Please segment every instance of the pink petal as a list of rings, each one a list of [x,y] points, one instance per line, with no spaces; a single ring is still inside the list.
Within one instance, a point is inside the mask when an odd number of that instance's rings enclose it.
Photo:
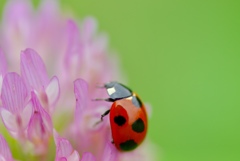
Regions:
[[[0,48],[0,94],[1,96],[1,92],[2,86],[3,78],[7,70],[7,63],[5,57],[5,56],[2,50]],[[1,105],[1,97],[0,99],[0,107]]]
[[[17,137],[20,131],[19,132],[19,128],[22,128],[22,130],[26,129],[30,120],[30,119],[32,112],[32,107],[29,103],[23,110],[22,112],[17,115],[13,114],[7,110],[3,108],[0,111],[2,119],[3,122],[6,127],[11,134],[12,135],[15,137]]]
[[[8,54],[9,60],[11,60],[12,64],[12,66],[17,67],[16,65],[17,63],[18,65],[20,56],[17,52],[19,52],[23,47],[28,46],[27,44],[29,40],[34,34],[31,32],[33,31],[31,26],[33,18],[32,7],[28,0],[20,0],[16,1],[8,1],[7,5],[6,5],[4,14],[3,18],[2,29],[3,33],[1,33],[1,34],[3,38],[3,46],[5,50]]]
[[[80,158],[78,152],[75,150],[74,150],[71,155],[67,157],[67,160],[70,161],[80,161]]]
[[[7,74],[6,74],[3,80],[2,91],[2,100],[3,108],[4,108],[9,111],[13,114],[17,114],[21,112],[25,106],[24,107],[28,93],[27,89],[23,81],[20,76],[16,73],[9,73]]]
[[[77,25],[74,21],[70,20],[68,20],[67,25],[67,31],[68,41],[67,50],[65,56],[65,63],[67,67],[70,65],[71,65],[72,59],[70,58],[74,57],[76,62],[78,60],[81,55],[80,56],[81,51],[80,40],[79,34],[80,36],[79,30]],[[77,55],[77,57],[76,57],[75,58],[74,55],[76,56]]]
[[[34,110],[33,114],[30,121],[28,129],[28,136],[31,141],[35,143],[44,142],[48,142],[48,140],[52,132],[53,127],[51,118],[48,113],[44,110],[39,101],[35,93],[33,91],[32,93],[32,103]]]
[[[12,155],[10,151],[9,147],[6,141],[2,135],[0,133],[0,160],[2,159],[4,161],[13,161]]]
[[[75,118],[78,118],[81,114],[83,110],[83,109],[87,107],[87,102],[89,101],[88,90],[88,86],[87,82],[82,79],[78,79],[74,81],[74,90],[76,101],[76,105]]]
[[[43,0],[40,2],[42,2],[39,7],[40,13],[41,14],[46,14],[42,17],[46,17],[44,18],[47,19],[53,15],[50,15],[54,13],[58,14],[59,6],[57,1],[55,0],[49,0],[51,1],[47,0]]]
[[[3,75],[0,74],[0,107],[1,105],[1,92],[3,80]]]
[[[68,161],[67,158],[63,157],[56,160],[57,161]]]
[[[24,20],[29,19],[31,18],[29,18],[32,14],[32,9],[31,11],[32,6],[31,5],[28,1],[24,0],[20,0],[18,1],[10,1],[5,8],[4,18],[5,22],[5,23],[9,23],[8,26],[9,27],[17,27],[21,28],[21,27],[25,26],[26,21]]]
[[[1,114],[2,120],[4,124],[8,130],[17,132],[18,130],[18,125],[16,120],[16,116],[7,110],[6,111],[3,107],[1,110]]]
[[[59,139],[58,140],[58,144],[57,148],[58,156],[64,157],[62,156],[66,157],[70,156],[74,150],[73,149],[71,145],[67,139],[61,138]]]
[[[33,103],[29,102],[28,103],[23,110],[19,115],[21,119],[22,123],[22,127],[25,129],[28,125],[31,117],[32,116],[33,108],[32,104]]]
[[[5,56],[2,50],[0,48],[0,76],[1,76],[5,74],[7,70],[7,64]],[[1,83],[1,79],[0,81]],[[0,89],[1,91],[1,87]]]
[[[50,125],[51,125],[50,121],[51,123],[51,117],[49,115],[42,106],[39,101],[38,98],[34,92],[31,92],[32,99],[31,99],[34,109],[34,111],[39,113],[41,116],[47,120],[47,123],[48,121]]]
[[[34,49],[38,49],[39,53],[41,50],[41,56],[45,63],[46,64],[51,66],[51,68],[56,65],[57,61],[51,61],[54,59],[61,59],[60,57],[61,53],[64,53],[66,49],[64,48],[66,47],[65,32],[62,31],[66,28],[65,24],[65,20],[63,21],[61,16],[59,16],[59,8],[58,1],[54,0],[41,0],[41,3],[39,4],[38,11],[35,17],[36,21],[36,26],[34,29],[34,37],[35,41],[33,41],[32,46],[34,46]]]
[[[82,156],[82,157],[81,161],[96,161],[96,158],[89,152],[85,152]],[[105,160],[104,159],[104,161],[105,161]]]
[[[43,119],[41,115],[39,114],[41,113],[35,112],[32,117],[29,124],[28,133],[28,138],[34,143],[39,144],[39,142],[46,142],[46,140],[48,140],[51,133],[51,132],[50,128],[46,127],[46,124],[45,124]]]
[[[3,109],[1,109],[1,114],[2,120],[4,124],[8,130],[11,134],[12,135],[15,137],[19,136],[18,135],[20,123],[21,122],[17,120],[21,120],[20,117],[17,116],[13,114],[7,110]]]
[[[69,161],[77,161],[81,160],[78,158],[80,158],[78,152],[75,150],[74,150],[72,146],[67,139],[63,138],[60,137],[54,129],[54,138],[56,146],[56,154],[55,161],[58,161],[65,158]]]
[[[46,91],[45,91],[48,98],[48,103],[50,106],[54,106],[58,100],[60,95],[60,87],[58,78],[55,75],[50,81],[50,82],[46,88]]]
[[[97,27],[97,23],[95,19],[91,17],[89,17],[85,19],[83,23],[82,36],[83,40],[85,41],[89,41],[95,34]]]
[[[113,144],[109,142],[109,143],[106,144],[103,155],[103,160],[106,161],[117,161],[117,153],[116,146],[115,148]]]
[[[89,50],[96,55],[99,55],[104,56],[107,49],[108,43],[108,39],[107,35],[101,34],[102,35],[97,35],[99,36],[95,38],[93,43],[91,45]]]
[[[38,91],[44,89],[48,83],[48,77],[46,69],[44,64],[41,58],[38,54],[37,52],[32,49],[27,49],[21,52],[21,74],[23,77],[24,81],[32,87],[32,88],[37,90]]]

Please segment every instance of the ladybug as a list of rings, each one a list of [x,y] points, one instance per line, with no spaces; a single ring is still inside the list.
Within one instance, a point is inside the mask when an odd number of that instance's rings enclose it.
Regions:
[[[109,102],[113,102],[110,109],[105,112],[105,113],[101,115],[101,120],[102,122],[104,117],[110,113],[110,119],[111,131],[113,140],[112,143],[114,143],[116,147],[119,151],[129,151],[133,150],[139,146],[143,141],[146,135],[147,131],[147,115],[146,110],[144,105],[137,94],[130,89],[124,85],[120,83],[116,82],[110,82],[105,84],[101,88],[105,88],[110,98],[104,99],[95,99],[98,100],[104,100]]]

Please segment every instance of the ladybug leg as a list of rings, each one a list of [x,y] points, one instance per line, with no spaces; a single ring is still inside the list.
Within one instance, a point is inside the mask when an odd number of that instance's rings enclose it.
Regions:
[[[96,84],[96,88],[106,88],[108,84],[112,83],[110,82],[106,82],[108,83],[98,83]]]
[[[111,109],[108,110],[101,115],[101,121],[103,121],[103,118],[107,115],[109,114],[110,110]]]
[[[94,126],[95,126],[100,123],[102,122],[104,117],[109,114],[110,110],[110,109],[106,111],[101,115],[101,120],[97,122],[96,122]]]
[[[111,98],[95,98],[97,99],[92,99],[92,101],[101,101],[114,102],[115,100]]]
[[[105,85],[103,84],[98,84],[97,83],[96,88],[105,88]]]
[[[112,139],[111,143],[114,144],[114,141]]]

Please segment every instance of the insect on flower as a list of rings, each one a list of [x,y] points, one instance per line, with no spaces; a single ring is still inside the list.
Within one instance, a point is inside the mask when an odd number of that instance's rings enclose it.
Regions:
[[[119,151],[129,151],[133,150],[140,144],[141,144],[145,137],[147,132],[147,115],[146,110],[144,105],[136,93],[124,85],[117,82],[111,82],[105,84],[99,88],[105,88],[110,98],[102,99],[95,99],[96,101],[101,100],[110,101],[108,102],[113,102],[111,108],[101,115],[101,120],[102,122],[104,117],[110,113],[110,118],[111,130],[114,144]]]
[[[120,83],[114,82],[107,83],[102,86],[103,90],[96,90],[95,86],[96,82],[107,82],[111,80],[123,80],[118,63],[118,56],[109,51],[108,39],[106,35],[98,31],[97,22],[94,17],[88,17],[82,20],[67,19],[60,11],[58,1],[52,0],[41,0],[35,8],[31,0],[8,0],[3,10],[3,16],[0,22],[0,118],[8,133],[2,133],[3,126],[0,126],[0,161],[26,160],[47,161],[51,160],[60,161],[137,161],[154,160],[154,148],[146,137],[147,129],[147,114],[146,110],[138,95]],[[110,114],[110,126],[108,121],[104,121],[98,126],[94,126],[97,121],[101,122],[106,114]],[[106,100],[92,102],[90,98],[102,98],[107,98],[95,100]],[[112,102],[111,109],[108,102]],[[11,137],[16,141],[11,142]],[[8,146],[7,141],[12,143]],[[132,151],[127,153],[121,151]],[[151,116],[149,111],[148,116]]]

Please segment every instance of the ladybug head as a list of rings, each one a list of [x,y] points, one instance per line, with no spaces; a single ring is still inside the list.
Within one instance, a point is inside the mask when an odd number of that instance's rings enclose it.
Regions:
[[[121,98],[126,98],[132,96],[132,90],[127,87],[124,85],[120,83],[116,82],[111,82],[104,84],[105,89],[106,87],[107,92],[111,99],[116,100],[123,99]]]

